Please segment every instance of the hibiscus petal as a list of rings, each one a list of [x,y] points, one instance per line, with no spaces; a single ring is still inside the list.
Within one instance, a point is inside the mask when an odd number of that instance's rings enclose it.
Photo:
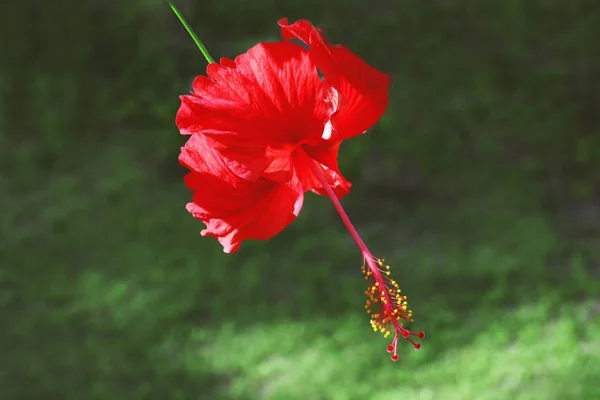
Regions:
[[[249,239],[266,240],[279,233],[297,217],[303,205],[303,190],[299,181],[295,176],[284,185],[263,179],[253,182],[240,178],[231,172],[218,152],[209,146],[207,138],[199,133],[191,136],[182,151],[179,158],[181,164],[192,171],[185,176],[185,182],[189,189],[194,191],[193,202],[187,205],[187,209],[195,218],[204,222],[207,227],[200,233],[204,236],[212,236],[217,238],[226,253],[231,253],[237,251],[242,241]]]
[[[265,169],[272,163],[281,158],[289,158],[291,153],[300,144],[318,144],[325,123],[332,111],[330,105],[324,102],[325,88],[306,50],[299,46],[288,42],[260,43],[238,57],[234,61],[227,59],[208,65],[207,77],[201,76],[196,78],[193,84],[194,92],[192,96],[182,96],[182,103],[177,115],[176,122],[182,134],[202,133],[211,138],[213,146],[221,151],[224,159],[230,163],[229,167],[236,175],[252,180],[257,180]],[[292,176],[290,163],[278,160],[279,165],[287,165],[287,180]]]
[[[391,82],[390,76],[374,68],[344,46],[338,45],[332,46],[326,40],[321,29],[316,29],[309,21],[301,20],[289,25],[286,17],[279,21],[283,39],[287,40],[295,38],[299,39],[310,47],[309,54],[312,61],[323,74],[325,82],[335,89],[339,96],[338,108],[331,118],[333,129],[331,140],[338,141],[349,138],[363,133],[375,124],[383,114],[388,106],[389,98],[388,93]]]
[[[297,175],[302,184],[303,189],[306,191],[310,190],[315,193],[321,195],[328,195],[319,178],[315,174],[309,163],[317,163],[318,168],[325,177],[329,185],[337,197],[341,199],[348,194],[352,186],[351,182],[347,181],[342,175],[339,170],[337,158],[341,142],[331,143],[323,140],[320,145],[311,147],[307,146],[303,146],[303,150],[297,152],[294,158],[294,163]]]

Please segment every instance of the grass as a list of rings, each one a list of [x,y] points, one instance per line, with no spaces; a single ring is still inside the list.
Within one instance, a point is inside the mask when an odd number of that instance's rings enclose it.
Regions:
[[[359,255],[327,199],[308,194],[300,218],[272,241],[247,243],[234,255],[224,255],[215,240],[198,236],[202,226],[184,211],[189,195],[182,182],[183,171],[175,162],[181,141],[172,122],[178,100],[201,61],[169,43],[187,40],[181,26],[169,27],[168,7],[148,0],[110,12],[98,6],[71,10],[79,19],[60,32],[60,6],[41,18],[53,35],[34,35],[46,44],[43,52],[28,51],[24,24],[0,24],[25,44],[9,47],[11,66],[0,74],[0,288],[0,386],[6,399],[60,398],[65,400],[210,399],[458,399],[578,400],[600,398],[596,380],[600,373],[600,303],[598,226],[593,219],[599,170],[594,150],[600,133],[595,116],[584,113],[595,96],[572,77],[588,82],[596,67],[593,58],[594,17],[577,1],[567,11],[556,7],[531,21],[537,6],[509,2],[495,10],[449,3],[422,3],[401,14],[392,1],[372,10],[357,1],[344,9],[292,2],[281,9],[261,1],[229,7],[209,6],[195,14],[193,5],[180,4],[189,19],[202,27],[213,56],[243,51],[244,43],[274,35],[272,23],[280,14],[309,16],[326,22],[329,33],[395,74],[390,109],[375,130],[343,146],[339,162],[356,187],[343,203],[374,252],[388,260],[415,313],[415,329],[428,332],[419,352],[402,343],[397,364],[384,351],[389,342],[371,331],[364,304]],[[346,20],[367,14],[363,36]],[[34,10],[25,2],[13,5],[22,17]],[[29,71],[24,90],[15,83],[20,71]],[[80,29],[85,40],[64,45]],[[19,64],[27,54],[37,55],[39,62]],[[231,21],[226,33],[213,21]],[[115,16],[107,26],[99,22],[106,13]],[[387,36],[385,48],[372,44]],[[23,92],[37,94],[21,102]]]
[[[457,236],[451,220],[444,221],[451,227],[423,234],[402,233],[389,238],[390,223],[368,236],[377,249],[393,248],[394,271],[409,296],[416,315],[416,326],[429,332],[422,350],[414,352],[408,344],[401,346],[401,361],[393,364],[385,350],[388,341],[371,332],[362,305],[362,284],[357,256],[327,203],[313,195],[308,198],[306,212],[290,230],[270,243],[251,243],[236,255],[224,256],[215,242],[197,237],[198,226],[180,209],[187,196],[178,183],[156,187],[154,180],[144,176],[144,168],[117,148],[107,148],[87,168],[59,178],[39,187],[34,197],[3,205],[15,219],[5,230],[13,233],[9,253],[13,268],[5,268],[1,279],[7,313],[3,313],[2,353],[9,356],[10,370],[4,373],[2,385],[13,398],[30,398],[52,393],[66,399],[143,398],[340,399],[397,397],[467,399],[571,399],[594,398],[599,354],[598,286],[583,268],[580,277],[561,268],[549,272],[546,257],[554,251],[558,240],[543,217],[503,217],[504,228],[496,226],[491,239],[466,231]],[[315,240],[310,237],[324,214],[331,224]],[[44,199],[44,211],[34,216],[25,211],[36,209],[35,199]],[[402,225],[408,232],[424,225],[424,221],[408,222]],[[117,161],[129,172],[124,176],[109,166]],[[104,170],[104,177],[92,183],[89,173]],[[292,244],[300,234],[308,238],[301,244]]]

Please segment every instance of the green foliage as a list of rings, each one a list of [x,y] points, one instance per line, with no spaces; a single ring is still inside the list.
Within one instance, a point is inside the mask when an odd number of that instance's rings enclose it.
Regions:
[[[260,40],[277,40],[279,17],[307,18],[324,25],[331,42],[345,44],[394,77],[390,105],[381,123],[367,134],[342,145],[340,168],[356,185],[344,204],[375,252],[388,260],[415,313],[416,327],[428,333],[420,352],[401,346],[399,363],[389,362],[386,340],[371,332],[363,305],[360,259],[327,199],[308,195],[300,218],[272,241],[248,243],[235,255],[224,255],[216,241],[198,236],[201,225],[183,209],[189,198],[176,159],[182,141],[173,122],[179,99],[206,64],[164,1],[152,0],[117,2],[55,0],[46,6],[32,1],[12,2],[0,15],[0,34],[13,40],[0,54],[0,315],[0,386],[3,398],[117,399],[398,399],[600,399],[596,377],[600,376],[599,237],[600,132],[597,39],[600,35],[600,18],[589,2],[380,1],[253,1],[177,2],[215,58],[233,57]]]

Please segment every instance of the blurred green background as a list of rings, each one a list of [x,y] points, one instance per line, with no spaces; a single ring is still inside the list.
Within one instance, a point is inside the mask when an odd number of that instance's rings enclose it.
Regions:
[[[394,78],[390,106],[382,121],[367,134],[343,144],[340,154],[341,170],[356,186],[343,203],[373,251],[388,260],[415,313],[414,329],[428,332],[420,352],[402,342],[399,363],[391,362],[385,348],[390,342],[372,331],[363,307],[365,283],[360,273],[361,258],[327,199],[308,194],[301,216],[273,241],[245,243],[235,255],[225,255],[216,241],[198,235],[203,226],[183,208],[190,198],[177,157],[183,141],[173,123],[180,95],[188,92],[193,77],[204,72],[206,62],[164,1],[24,0],[3,4],[0,14],[0,399],[128,400],[201,399],[335,400],[372,399],[517,400],[600,400],[600,6],[591,1],[371,0],[264,0],[176,1],[215,57],[236,56],[259,41],[279,40],[278,18],[306,18],[323,27],[332,43],[343,43]]]

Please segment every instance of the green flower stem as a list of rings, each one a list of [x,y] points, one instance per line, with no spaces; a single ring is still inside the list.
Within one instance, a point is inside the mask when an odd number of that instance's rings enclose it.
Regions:
[[[174,4],[172,0],[166,0],[175,14],[183,25],[198,47],[209,64],[215,62],[208,52],[206,48],[200,40],[197,35],[178,9]]]

